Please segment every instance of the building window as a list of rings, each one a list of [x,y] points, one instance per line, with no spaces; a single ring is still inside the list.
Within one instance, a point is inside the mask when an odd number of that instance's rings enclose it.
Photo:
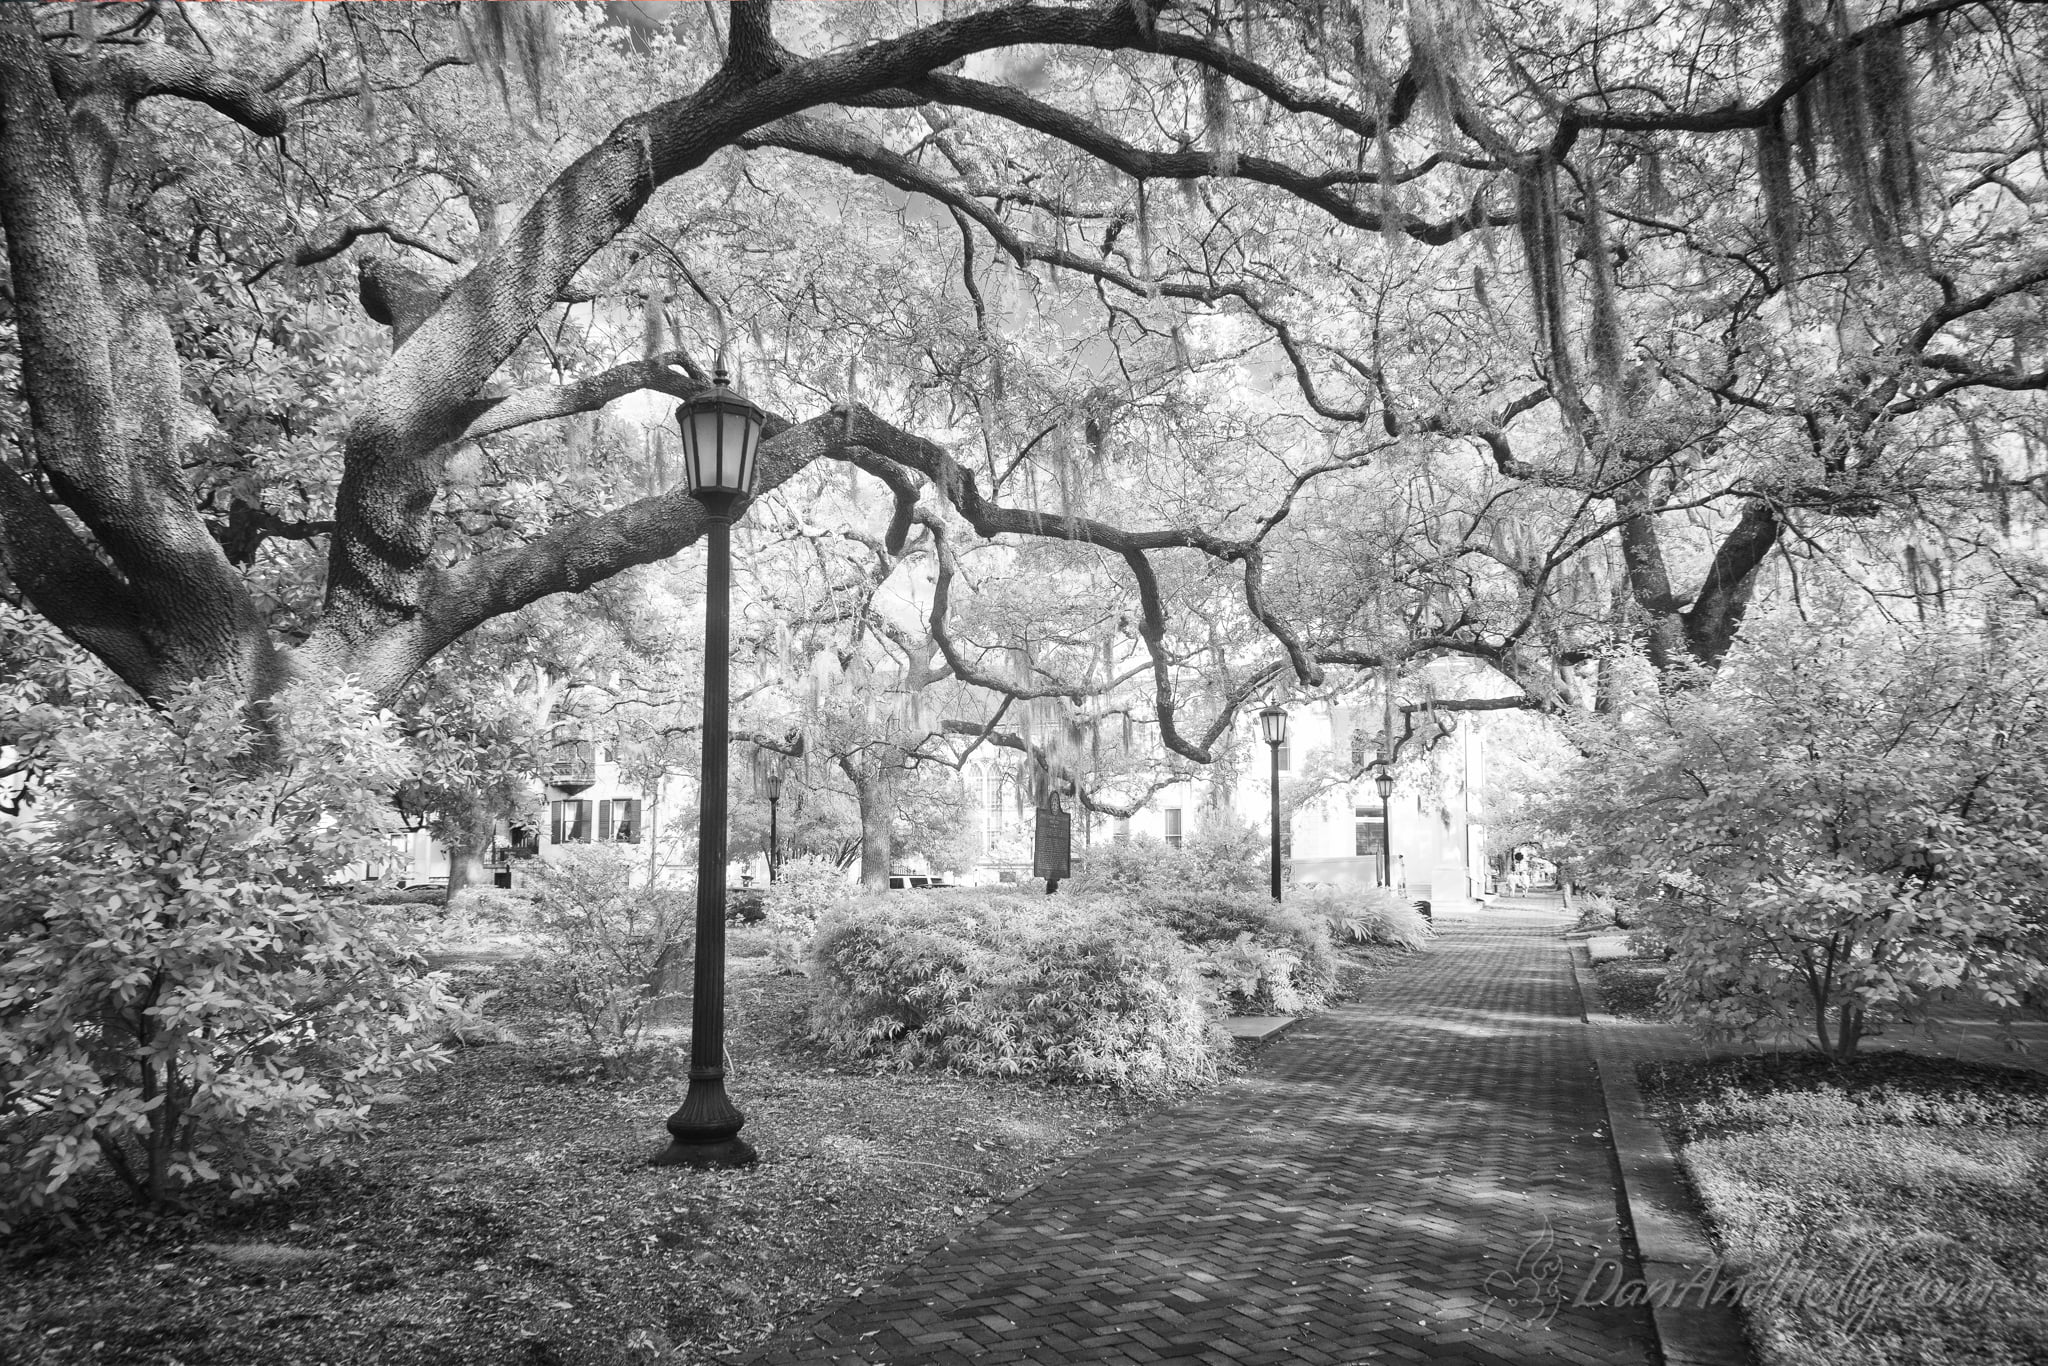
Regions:
[[[1360,770],[1365,767],[1367,755],[1367,738],[1362,730],[1354,730],[1350,737],[1350,762],[1353,770]]]
[[[600,841],[638,843],[640,839],[641,817],[641,800],[635,798],[606,799],[598,803],[599,827],[597,837]]]
[[[991,853],[1003,826],[1003,780],[998,772],[992,769],[984,772],[982,780],[984,791],[984,853]]]
[[[1113,829],[1113,840],[1120,843],[1127,843],[1131,835],[1131,819],[1126,816],[1115,817]]]
[[[1177,807],[1164,808],[1164,840],[1170,847],[1180,848],[1183,843],[1182,809]]]
[[[585,799],[551,801],[551,844],[589,843],[592,839],[593,809],[595,802]]]
[[[1278,767],[1284,773],[1291,773],[1293,769],[1291,743],[1284,743],[1278,747]]]
[[[1354,856],[1378,859],[1382,855],[1385,824],[1385,809],[1378,806],[1357,806],[1355,810],[1355,827]]]

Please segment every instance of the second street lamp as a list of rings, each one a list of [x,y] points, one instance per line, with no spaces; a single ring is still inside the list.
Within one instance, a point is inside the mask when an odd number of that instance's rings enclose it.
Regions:
[[[772,885],[776,878],[779,845],[777,819],[778,806],[782,793],[784,776],[779,764],[768,772],[766,783],[766,792],[770,808],[771,823],[767,862],[768,881]]]
[[[1375,779],[1375,785],[1382,802],[1383,885],[1389,888],[1394,886],[1391,858],[1391,795],[1395,785],[1395,780],[1390,767],[1383,761]]]
[[[1272,822],[1270,868],[1272,898],[1277,901],[1282,899],[1282,859],[1280,784],[1280,750],[1287,737],[1288,713],[1277,705],[1265,708],[1259,714],[1262,733],[1271,753],[1271,818]]]
[[[665,1123],[672,1142],[651,1160],[657,1166],[725,1167],[753,1163],[756,1151],[738,1135],[745,1118],[726,1096],[724,1085],[724,996],[727,834],[727,785],[730,562],[730,525],[735,507],[752,492],[763,412],[732,390],[721,362],[710,390],[678,408],[688,490],[705,511],[708,568],[705,607],[705,681],[703,707],[692,1029],[688,1090],[682,1104]]]

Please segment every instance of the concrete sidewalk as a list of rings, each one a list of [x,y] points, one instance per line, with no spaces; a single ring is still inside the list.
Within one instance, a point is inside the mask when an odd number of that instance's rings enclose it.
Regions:
[[[1370,1000],[1310,1019],[1262,1054],[1256,1073],[1086,1156],[884,1285],[827,1313],[802,1345],[757,1357],[762,1366],[802,1363],[1194,1362],[1213,1363],[1653,1363],[1652,1325],[1643,1309],[1572,1304],[1590,1278],[1636,1275],[1618,1220],[1614,1160],[1557,910],[1525,905],[1437,917],[1441,939],[1375,980]]]

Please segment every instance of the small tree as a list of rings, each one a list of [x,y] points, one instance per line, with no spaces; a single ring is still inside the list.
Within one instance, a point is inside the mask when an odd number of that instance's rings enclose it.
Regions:
[[[2048,644],[2038,626],[2024,632],[1940,625],[1878,635],[1850,620],[1764,624],[1708,687],[1641,697],[1612,720],[1590,720],[1579,730],[1586,757],[1562,778],[1551,813],[1577,846],[1589,873],[1640,903],[1644,918],[1669,948],[1668,1004],[1713,1032],[1747,1035],[1776,1022],[1810,1029],[1817,1048],[1843,1060],[1885,1019],[1922,1021],[1958,995],[2009,1008],[2043,977],[2048,886]]]
[[[572,1016],[599,1054],[605,1076],[630,1077],[655,1010],[675,996],[671,981],[689,960],[693,939],[694,888],[633,884],[635,856],[629,849],[601,846],[577,846],[566,849],[560,863],[540,867],[533,880],[542,939],[539,974],[542,992],[550,1004]]]
[[[248,724],[236,693],[202,686],[172,696],[157,713],[131,700],[56,713],[17,688],[0,696],[5,732],[48,762],[31,813],[0,847],[0,1221],[69,1207],[72,1178],[104,1160],[140,1200],[161,1203],[192,1184],[225,1180],[239,1197],[287,1184],[313,1156],[305,1137],[354,1125],[383,1078],[431,1067],[441,1026],[454,1012],[437,978],[420,975],[390,927],[334,894],[328,884],[384,847],[391,789],[410,772],[401,747],[366,695],[348,688],[292,698],[262,734]]]

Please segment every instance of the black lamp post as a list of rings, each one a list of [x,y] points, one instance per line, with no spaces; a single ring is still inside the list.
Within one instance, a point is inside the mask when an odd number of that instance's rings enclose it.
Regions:
[[[1383,886],[1393,887],[1391,856],[1391,807],[1390,798],[1395,785],[1395,780],[1391,770],[1383,761],[1375,777],[1375,785],[1382,802]]]
[[[727,853],[727,793],[730,524],[735,506],[752,492],[763,412],[730,389],[727,373],[720,364],[710,390],[678,408],[688,490],[704,508],[707,525],[708,573],[705,607],[705,663],[692,1031],[688,1091],[682,1104],[665,1124],[673,1141],[652,1159],[653,1165],[711,1167],[746,1165],[756,1159],[755,1149],[737,1136],[745,1121],[724,1090],[725,888]]]
[[[782,793],[784,777],[779,765],[769,771],[766,781],[766,793],[770,807],[771,823],[767,862],[768,880],[772,885],[776,877],[779,847],[778,830],[778,804]]]
[[[1269,747],[1271,759],[1271,808],[1272,822],[1270,866],[1271,894],[1276,902],[1282,899],[1280,775],[1280,749],[1287,737],[1288,713],[1275,704],[1258,713],[1263,736]]]

